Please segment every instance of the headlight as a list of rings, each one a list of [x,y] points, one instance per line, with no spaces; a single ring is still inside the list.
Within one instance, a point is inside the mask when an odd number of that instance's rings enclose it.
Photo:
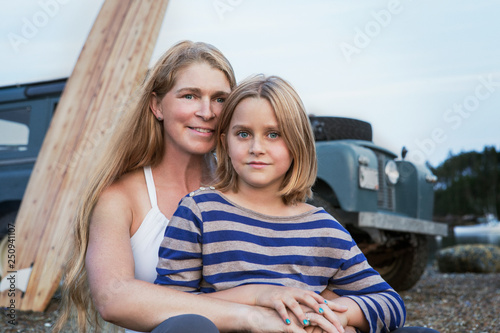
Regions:
[[[377,190],[379,189],[378,170],[377,169],[373,169],[363,165],[360,165],[359,170],[359,185],[361,188],[378,191]]]
[[[398,182],[399,176],[399,171],[398,171],[396,163],[392,160],[389,160],[386,164],[385,169],[385,173],[390,184],[394,185]]]

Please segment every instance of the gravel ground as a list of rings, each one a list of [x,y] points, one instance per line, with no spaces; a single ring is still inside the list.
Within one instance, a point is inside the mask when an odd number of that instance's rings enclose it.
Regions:
[[[423,326],[432,328],[442,333],[474,332],[481,333],[495,333],[500,332],[500,273],[479,274],[475,273],[455,274],[443,274],[438,272],[436,266],[429,266],[417,285],[408,291],[400,293],[405,302],[407,310],[407,317],[406,326]]]
[[[400,293],[404,300],[407,308],[407,317],[406,326],[422,326],[432,328],[442,333],[472,332],[483,333],[500,332],[500,273],[492,274],[443,274],[438,272],[435,266],[428,266],[426,271],[415,287],[408,291]],[[9,319],[4,311],[2,311],[0,326],[0,332],[51,332],[51,325],[55,322],[58,315],[58,301],[54,299],[46,312],[42,313],[17,311],[18,324],[14,326],[8,323]]]

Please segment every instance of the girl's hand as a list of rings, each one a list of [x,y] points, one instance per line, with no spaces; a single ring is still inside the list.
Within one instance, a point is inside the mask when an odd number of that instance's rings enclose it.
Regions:
[[[259,285],[255,290],[255,304],[275,309],[288,325],[291,321],[287,308],[292,312],[300,323],[306,324],[308,319],[300,305],[304,305],[317,314],[324,316],[328,321],[336,320],[336,317],[331,310],[343,312],[348,308],[342,305],[332,304],[327,306],[324,298],[314,292],[296,288],[270,285]]]
[[[327,289],[324,290],[324,291],[320,293],[321,296],[328,300],[327,303],[329,307],[332,311],[336,312],[337,317],[345,328],[347,327],[348,323],[347,311],[346,310],[340,311],[338,309],[343,308],[347,309],[348,307],[344,305],[342,305],[336,302],[336,300],[340,298],[340,296],[333,292]]]
[[[304,306],[302,306],[302,310],[307,314],[305,314],[309,321],[309,324],[305,328],[307,332],[312,332],[316,333],[327,332],[325,333],[335,332],[344,333],[345,331],[344,326],[347,324],[346,317],[341,315],[343,312],[347,311],[347,307],[343,306],[340,306],[342,308],[342,312],[334,312],[328,307],[323,307],[325,308],[324,312],[320,315],[316,313]],[[335,308],[339,308],[338,305],[331,305]]]
[[[303,326],[298,324],[295,319],[291,324],[288,325],[284,323],[276,311],[267,307],[251,306],[249,312],[241,315],[239,317],[246,320],[242,320],[241,330],[246,332],[265,333],[305,333]]]
[[[348,311],[340,313],[337,310],[337,314],[342,322],[344,327],[351,326],[359,329],[362,331],[369,331],[369,324],[364,314],[359,306],[356,302],[351,299],[347,297],[340,297],[334,293],[328,290],[325,290],[320,294],[324,297],[328,299],[328,304],[332,310],[336,311],[335,309],[340,303],[348,307]]]

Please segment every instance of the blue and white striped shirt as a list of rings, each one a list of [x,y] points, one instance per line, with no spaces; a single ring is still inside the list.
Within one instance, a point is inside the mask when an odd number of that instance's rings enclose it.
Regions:
[[[403,326],[406,314],[403,300],[381,277],[370,265],[350,235],[334,218],[320,207],[299,215],[278,217],[261,214],[232,203],[216,190],[204,189],[194,192],[182,199],[165,232],[165,236],[160,248],[156,283],[170,286],[179,290],[209,293],[246,284],[273,284],[310,290],[320,293],[326,288],[341,296],[350,297],[359,305],[370,325],[370,332],[386,332]]]

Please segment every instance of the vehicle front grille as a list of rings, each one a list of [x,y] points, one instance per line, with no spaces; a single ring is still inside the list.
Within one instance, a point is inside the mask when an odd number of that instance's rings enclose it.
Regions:
[[[378,152],[375,152],[378,162],[379,187],[378,194],[378,198],[377,203],[379,208],[388,210],[393,211],[395,210],[395,191],[394,187],[387,182],[384,169],[385,169],[385,165],[387,161],[387,157],[383,154]]]

